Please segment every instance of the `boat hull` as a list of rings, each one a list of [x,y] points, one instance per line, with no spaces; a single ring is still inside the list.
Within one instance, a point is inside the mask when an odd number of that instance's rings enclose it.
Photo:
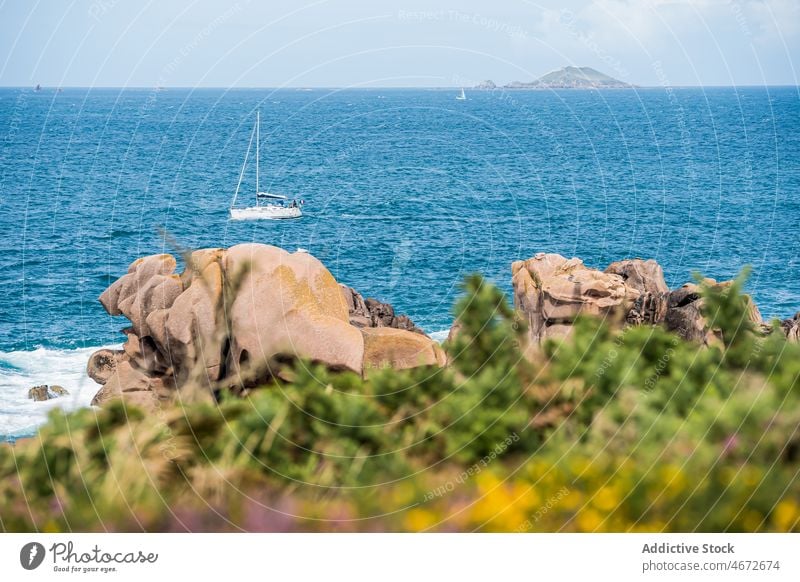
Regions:
[[[277,220],[296,219],[302,217],[302,213],[299,207],[289,207],[273,205],[263,205],[263,206],[244,208],[231,208],[230,213],[231,219],[236,220]]]

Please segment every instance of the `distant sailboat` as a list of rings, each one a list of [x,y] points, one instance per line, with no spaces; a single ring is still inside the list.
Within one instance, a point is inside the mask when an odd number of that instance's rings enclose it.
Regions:
[[[464,88],[461,88],[461,93],[456,98],[456,100],[460,100],[462,101],[467,100],[467,98],[465,94]]]
[[[301,200],[291,199],[284,195],[261,192],[259,186],[259,167],[260,115],[257,111],[257,121],[251,133],[250,140],[230,210],[230,215],[233,220],[280,219],[290,219],[302,217],[301,206],[305,203]],[[256,143],[256,174],[255,205],[247,208],[236,208],[235,206],[244,173],[252,146],[254,136]]]

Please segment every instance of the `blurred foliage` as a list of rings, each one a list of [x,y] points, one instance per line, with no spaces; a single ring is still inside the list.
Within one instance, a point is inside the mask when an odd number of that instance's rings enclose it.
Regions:
[[[704,349],[657,327],[643,326],[617,330],[593,318],[579,318],[569,339],[547,344],[531,359],[522,358],[526,330],[500,291],[476,275],[465,280],[463,296],[453,309],[461,330],[445,345],[451,365],[445,369],[377,370],[363,378],[351,373],[335,373],[307,362],[296,362],[271,383],[242,398],[229,395],[216,404],[200,402],[145,411],[118,402],[69,414],[54,411],[35,438],[0,447],[0,528],[6,531],[582,531],[800,531],[800,405],[800,346],[787,342],[779,331],[761,337],[746,318],[748,305],[741,295],[742,278],[722,290],[701,285],[706,319],[721,332],[723,343]]]

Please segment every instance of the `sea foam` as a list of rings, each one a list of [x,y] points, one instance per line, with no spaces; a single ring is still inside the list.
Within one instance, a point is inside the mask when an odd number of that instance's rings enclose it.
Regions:
[[[440,344],[444,342],[447,338],[451,329],[447,329],[441,330],[431,332],[429,335],[433,340]]]
[[[89,406],[92,398],[100,386],[87,376],[86,367],[89,357],[98,347],[65,350],[40,348],[30,351],[0,352],[0,441],[33,435],[38,427],[45,422],[48,412],[55,408],[71,410]],[[42,384],[59,385],[69,390],[69,395],[42,402],[35,402],[28,398],[28,391],[31,387]],[[119,346],[111,346],[110,349],[119,349]]]

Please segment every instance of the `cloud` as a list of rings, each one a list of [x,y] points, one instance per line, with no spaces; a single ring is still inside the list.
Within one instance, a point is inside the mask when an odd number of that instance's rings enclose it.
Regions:
[[[738,2],[733,5],[743,7],[745,18],[749,18],[755,24],[756,38],[759,42],[769,42],[777,37],[786,40],[797,35],[800,30],[800,3],[796,0],[752,0],[745,2]]]
[[[704,34],[710,39],[734,39],[740,42],[743,37],[757,44],[771,44],[796,36],[800,30],[800,2],[796,0],[584,0],[567,9],[551,9],[542,11],[539,29],[546,33],[553,30],[554,23],[568,23],[571,29],[594,39],[610,51],[619,46],[636,45],[646,48],[675,42],[679,38],[694,34]]]

